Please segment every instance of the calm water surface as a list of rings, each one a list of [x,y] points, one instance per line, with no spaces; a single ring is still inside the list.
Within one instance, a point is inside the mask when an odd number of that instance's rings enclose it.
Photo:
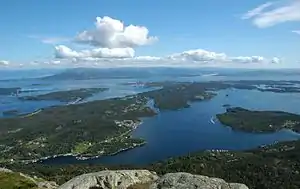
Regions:
[[[256,134],[233,131],[228,127],[223,126],[217,120],[214,125],[211,120],[217,114],[225,111],[224,104],[228,104],[254,110],[280,110],[300,114],[300,98],[300,94],[295,94],[265,92],[261,92],[253,90],[233,90],[221,90],[216,97],[209,101],[194,103],[188,108],[176,111],[164,111],[155,117],[147,118],[143,118],[143,123],[132,133],[134,137],[139,137],[143,138],[147,141],[146,145],[112,156],[83,161],[79,161],[72,157],[60,157],[46,160],[42,163],[53,164],[94,163],[121,164],[145,164],[175,156],[183,155],[194,151],[214,149],[237,150],[251,149],[261,145],[273,143],[277,141],[283,141],[300,139],[300,135],[287,130],[269,134]],[[257,77],[241,76],[237,77],[211,76],[199,76],[195,77],[161,77],[141,79],[112,79],[69,81],[64,81],[58,82],[38,80],[37,79],[10,81],[0,81],[0,87],[20,87],[24,90],[35,90],[32,92],[24,93],[21,95],[32,95],[43,94],[56,91],[93,87],[106,87],[110,90],[95,95],[85,101],[90,101],[134,94],[150,90],[142,87],[138,87],[123,85],[121,83],[141,81],[143,82],[150,81],[199,81],[222,80],[248,80],[255,79],[278,80],[300,80],[298,76],[286,77]],[[16,97],[7,95],[5,96],[0,96],[0,112],[8,110],[17,109],[22,113],[28,113],[38,109],[54,105],[62,105],[63,103],[55,101],[21,101]]]
[[[218,113],[225,112],[224,104],[230,104],[233,106],[239,106],[255,110],[280,110],[295,113],[300,113],[300,107],[294,105],[300,103],[300,94],[283,94],[267,92],[262,92],[251,90],[222,90],[214,99],[204,102],[193,103],[191,107],[177,111],[165,111],[154,117],[150,118],[144,118],[144,123],[133,132],[133,137],[141,137],[147,140],[147,144],[141,147],[137,148],[112,156],[103,157],[95,159],[83,161],[78,161],[72,157],[60,157],[48,160],[43,163],[55,164],[66,163],[95,163],[118,164],[145,164],[175,156],[183,155],[194,151],[214,149],[237,150],[251,149],[261,145],[274,143],[274,142],[300,139],[300,135],[290,131],[284,130],[276,133],[264,134],[257,134],[240,132],[234,131],[217,122],[213,124],[210,119]],[[228,98],[225,94],[229,94]]]

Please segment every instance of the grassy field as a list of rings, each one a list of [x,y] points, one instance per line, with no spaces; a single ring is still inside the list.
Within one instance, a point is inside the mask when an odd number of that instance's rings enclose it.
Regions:
[[[0,172],[0,189],[38,189],[37,185],[32,181],[27,178],[26,178],[22,176],[18,173],[14,173]]]

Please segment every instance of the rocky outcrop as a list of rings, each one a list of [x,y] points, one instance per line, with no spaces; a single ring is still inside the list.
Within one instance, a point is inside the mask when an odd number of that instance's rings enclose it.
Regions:
[[[226,182],[222,179],[216,178],[212,178],[205,176],[198,175],[194,175],[187,173],[168,173],[160,178],[151,185],[149,189],[248,189],[247,185],[235,183],[228,183]]]
[[[7,173],[12,173],[13,171],[5,168],[1,168],[0,166],[0,172]]]
[[[21,173],[16,173],[4,168],[0,168],[0,173],[7,174],[8,178],[14,178],[12,183],[7,184],[7,178],[4,184],[11,186],[14,186],[14,184],[19,183],[17,179],[22,180],[22,183],[28,180],[28,183],[32,183],[30,188],[35,189],[249,189],[246,185],[237,183],[228,183],[222,179],[198,175],[192,175],[194,174],[180,172],[176,173],[169,173],[164,175],[160,177],[154,172],[146,170],[125,170],[107,171],[103,171],[81,175],[74,178],[59,187],[55,182],[44,181],[44,180],[37,178],[33,178]],[[0,188],[3,188],[1,184],[1,178],[0,181]]]
[[[54,182],[50,181],[39,181],[41,182],[36,182],[38,189],[55,189],[59,186]]]
[[[144,183],[153,182],[153,181],[158,179],[158,176],[154,173],[151,172],[147,170],[120,170],[118,171],[104,171],[93,173],[85,174],[74,178],[69,181],[58,188],[59,189],[125,189],[132,185],[139,183]]]
[[[59,189],[125,189],[129,188],[136,189],[248,189],[247,185],[235,183],[228,183],[222,179],[216,178],[212,178],[205,176],[198,175],[194,175],[187,173],[169,173],[159,178],[156,173],[145,170],[123,170],[121,171],[104,171],[93,173],[85,174],[74,178],[69,181],[58,188]]]

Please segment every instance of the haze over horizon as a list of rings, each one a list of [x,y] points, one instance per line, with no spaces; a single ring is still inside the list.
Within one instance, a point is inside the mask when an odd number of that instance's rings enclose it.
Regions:
[[[183,1],[170,2],[166,1],[115,1],[92,0],[88,4],[84,1],[56,0],[45,2],[34,0],[21,1],[12,0],[3,2],[0,8],[0,20],[4,28],[0,32],[0,39],[2,43],[0,51],[0,69],[33,68],[104,67],[207,67],[230,68],[300,68],[300,57],[294,49],[299,49],[300,33],[300,0],[289,0],[267,1],[263,0],[243,1],[234,0],[224,1],[215,0],[203,1],[192,0],[187,3]]]

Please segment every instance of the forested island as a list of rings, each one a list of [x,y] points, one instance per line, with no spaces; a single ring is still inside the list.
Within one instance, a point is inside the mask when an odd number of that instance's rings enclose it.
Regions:
[[[238,107],[233,108],[227,108],[226,112],[222,114],[217,114],[217,117],[221,123],[230,127],[236,130],[240,130],[248,132],[274,132],[283,129],[288,129],[292,130],[296,132],[300,132],[300,115],[279,111],[253,111]]]
[[[154,100],[155,104],[153,105],[161,110],[177,110],[182,108],[186,108],[190,106],[189,103],[191,102],[198,101],[209,100],[217,94],[209,90],[215,87],[215,84],[193,83],[175,83],[177,82],[171,83],[167,82],[168,83],[148,83],[145,85],[154,86],[160,86],[163,88],[139,94]],[[222,87],[221,85],[217,87]]]
[[[44,100],[55,100],[63,102],[69,102],[86,99],[87,98],[92,96],[97,93],[102,92],[109,90],[108,88],[82,88],[80,89],[76,89],[64,91],[50,92],[52,93],[43,94],[35,96],[27,96],[19,97],[19,99],[24,100],[31,100],[35,101]]]

